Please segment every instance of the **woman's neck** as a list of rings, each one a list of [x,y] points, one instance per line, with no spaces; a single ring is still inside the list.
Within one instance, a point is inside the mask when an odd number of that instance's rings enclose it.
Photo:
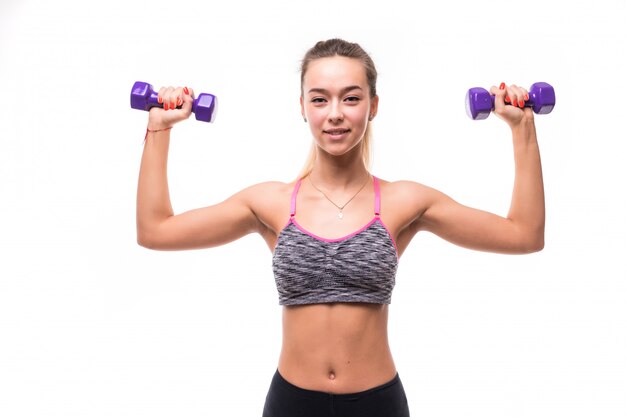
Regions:
[[[330,155],[318,149],[313,168],[309,175],[314,183],[320,187],[337,191],[351,189],[362,184],[370,175],[363,162],[361,151],[359,147],[355,147],[353,150],[343,155],[338,156]]]

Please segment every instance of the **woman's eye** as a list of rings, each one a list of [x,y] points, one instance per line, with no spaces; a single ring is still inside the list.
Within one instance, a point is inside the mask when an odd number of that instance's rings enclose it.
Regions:
[[[351,96],[346,98],[347,101],[356,102],[360,100],[360,98],[355,96]]]
[[[325,99],[321,98],[317,97],[319,98],[314,98],[310,101],[313,103],[321,103],[325,101]]]

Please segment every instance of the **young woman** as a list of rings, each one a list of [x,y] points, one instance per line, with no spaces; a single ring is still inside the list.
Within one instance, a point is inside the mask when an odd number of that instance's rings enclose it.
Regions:
[[[441,192],[412,181],[385,181],[368,172],[370,145],[369,125],[377,115],[376,69],[370,57],[359,45],[335,39],[318,43],[306,53],[302,64],[300,105],[304,121],[308,123],[313,138],[311,154],[302,173],[292,183],[268,182],[252,185],[220,203],[174,215],[169,198],[166,168],[171,126],[189,117],[194,94],[190,88],[160,88],[159,99],[165,107],[150,110],[138,185],[137,212],[138,244],[151,249],[168,250],[207,248],[225,244],[252,232],[261,234],[273,255],[273,269],[283,315],[283,339],[279,362],[266,397],[263,417],[375,416],[396,417],[409,415],[407,400],[388,345],[387,328],[388,310],[399,259],[416,233],[425,229],[455,244],[472,249],[504,253],[527,253],[542,250],[544,231],[544,200],[541,166],[532,110],[522,106],[529,96],[525,89],[513,85],[490,88],[495,98],[495,113],[510,126],[514,148],[515,178],[510,209],[507,218],[464,206]]]

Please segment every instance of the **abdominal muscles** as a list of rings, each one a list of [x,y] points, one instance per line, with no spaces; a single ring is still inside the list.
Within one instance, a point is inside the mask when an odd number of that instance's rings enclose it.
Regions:
[[[279,372],[288,382],[305,389],[336,393],[352,393],[366,390],[390,381],[395,376],[396,371],[388,343],[387,329],[388,305],[384,304],[352,303],[329,303],[298,306],[285,306],[283,312],[283,342],[278,368]]]

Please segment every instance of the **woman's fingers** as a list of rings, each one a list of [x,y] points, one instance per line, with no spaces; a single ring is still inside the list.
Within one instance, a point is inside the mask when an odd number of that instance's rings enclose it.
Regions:
[[[163,109],[165,110],[169,110],[171,98],[171,93],[173,89],[173,87],[162,87],[159,89],[158,96],[158,102],[163,104]]]
[[[525,92],[519,87],[515,85],[510,85],[507,89],[508,96],[509,96],[511,100],[511,104],[516,107],[522,107],[524,102],[524,98]]]
[[[182,109],[191,111],[191,110],[195,97],[193,89],[188,87],[183,87],[182,90],[182,97],[181,95],[182,103]]]
[[[494,113],[499,117],[506,121],[510,126],[519,123],[525,117],[532,118],[532,111],[529,107],[526,111],[524,107],[529,99],[528,90],[513,84],[509,86],[502,82],[499,87],[492,86],[490,92],[494,96]]]
[[[176,87],[170,86],[168,87],[162,87],[158,90],[157,97],[157,101],[162,105],[162,109],[158,107],[151,108],[150,117],[149,124],[156,126],[170,126],[188,118],[192,111],[194,96],[193,90],[187,87]]]
[[[170,108],[172,109],[176,109],[177,107],[182,105],[183,101],[182,96],[183,92],[183,88],[182,87],[178,87],[173,91],[170,103]]]
[[[505,83],[501,83],[499,87],[491,86],[490,93],[495,96],[495,102],[496,110],[501,109],[500,104],[510,104],[516,107],[522,108],[529,98],[528,91],[525,89],[516,85],[506,85]]]
[[[523,108],[525,104],[529,99],[528,91],[524,88],[516,85],[511,85],[506,88],[507,93],[505,98],[505,102],[512,105],[516,107]]]
[[[522,103],[526,103],[529,99],[528,91],[524,88],[520,87],[520,89],[522,93]],[[523,104],[519,106],[522,107],[523,107]]]
[[[170,86],[171,87],[163,87],[159,89],[158,96],[158,101],[163,104],[163,110],[171,110],[175,109],[183,104],[184,100],[183,96],[184,88],[180,87],[175,88]]]
[[[506,87],[504,81],[499,87],[493,86],[490,89],[490,94],[495,95],[494,105],[495,107],[494,111],[498,112],[503,110],[505,105]]]

